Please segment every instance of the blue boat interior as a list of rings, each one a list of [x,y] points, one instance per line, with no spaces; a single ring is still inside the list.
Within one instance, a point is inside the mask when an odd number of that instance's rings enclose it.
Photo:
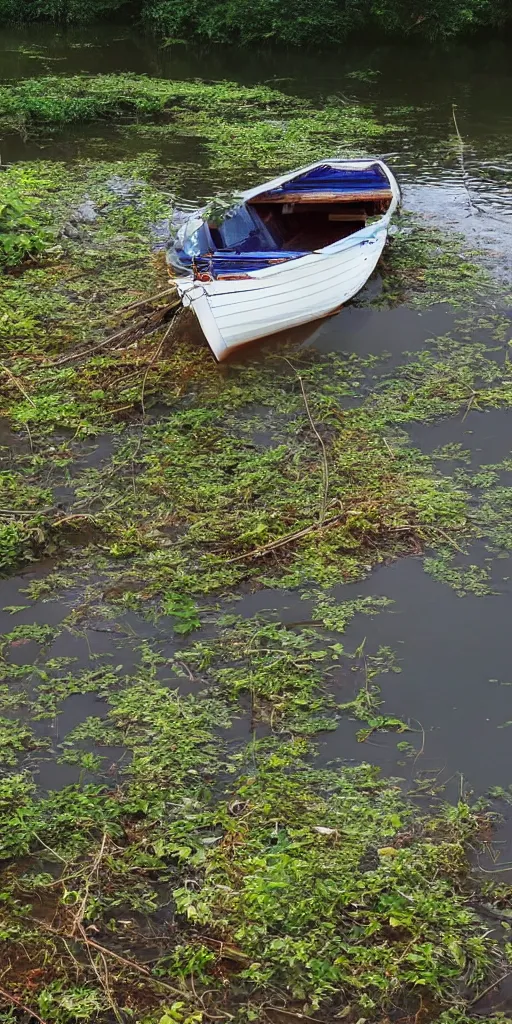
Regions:
[[[365,227],[370,217],[383,215],[392,199],[389,181],[379,164],[374,164],[362,170],[355,168],[335,168],[327,164],[291,178],[277,188],[261,193],[229,213],[220,225],[205,222],[174,249],[175,265],[213,279],[245,276],[253,270],[269,267],[277,263],[294,259],[329,245]]]

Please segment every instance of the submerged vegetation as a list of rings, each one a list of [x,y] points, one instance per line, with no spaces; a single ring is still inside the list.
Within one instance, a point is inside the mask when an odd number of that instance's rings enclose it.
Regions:
[[[377,1008],[417,1001],[418,984],[442,1003],[455,997],[462,1015],[468,992],[483,987],[489,971],[503,970],[501,951],[478,921],[461,881],[467,869],[464,847],[485,823],[466,805],[424,821],[413,815],[394,784],[380,780],[371,766],[319,772],[305,763],[303,745],[293,740],[272,751],[266,744],[252,750],[251,761],[226,765],[239,776],[223,797],[208,804],[199,789],[216,764],[215,754],[204,756],[200,708],[191,706],[185,721],[167,692],[166,708],[147,706],[152,722],[166,714],[177,751],[167,770],[174,786],[166,799],[166,775],[159,772],[160,796],[149,762],[122,798],[93,787],[71,788],[37,803],[23,777],[11,776],[1,792],[5,830],[2,842],[4,858],[24,853],[24,871],[5,869],[2,941],[9,948],[11,967],[1,980],[10,989],[25,955],[31,961],[31,1001],[53,1021],[100,1018],[111,1012],[157,1022],[166,1014],[178,1021],[275,1019],[280,1010],[315,1013],[321,1003],[330,1014],[353,1010],[372,1018]],[[135,921],[156,911],[161,915],[160,935],[142,935]],[[134,692],[129,711],[135,723],[143,712]],[[21,823],[15,835],[9,830],[9,813],[17,813]],[[173,906],[162,904],[162,888],[172,892]],[[43,866],[37,854],[48,848]]]
[[[291,165],[322,157],[326,149],[339,148],[341,138],[346,154],[362,150],[369,138],[382,138],[396,127],[396,110],[385,125],[378,122],[372,110],[335,96],[328,98],[321,108],[309,101],[266,86],[246,87],[230,82],[211,84],[195,81],[175,81],[132,74],[35,78],[0,85],[0,128],[7,132],[18,132],[24,136],[76,122],[107,120],[115,124],[120,135],[139,136],[145,140],[194,138],[199,140],[210,172],[209,181],[239,185],[241,173],[245,180],[261,179],[262,171],[271,171],[287,162]]]
[[[322,355],[288,338],[221,367],[214,363],[191,315],[179,313],[162,254],[152,250],[165,231],[186,172],[149,155],[128,161],[26,162],[3,168],[4,206],[0,208],[0,570],[6,590],[0,651],[1,1022],[187,1024],[310,1021],[381,1022],[399,1013],[405,1021],[472,1024],[511,963],[507,933],[490,933],[485,911],[506,917],[512,902],[510,885],[481,879],[470,858],[491,837],[494,814],[462,792],[455,806],[440,803],[438,783],[414,778],[425,740],[422,724],[387,712],[379,681],[401,671],[396,652],[373,641],[370,617],[393,612],[386,597],[340,597],[335,588],[402,554],[425,557],[425,569],[461,592],[488,593],[491,572],[467,562],[471,542],[486,543],[492,560],[511,547],[510,459],[472,470],[467,450],[455,443],[425,454],[409,440],[413,425],[512,405],[507,320],[499,312],[499,291],[465,240],[402,217],[382,263],[382,290],[357,300],[378,310],[402,301],[420,311],[435,302],[451,307],[456,330],[389,364],[384,356]],[[240,186],[241,178],[325,151],[340,131],[353,147],[386,133],[371,111],[332,101],[323,111],[274,90],[107,75],[26,81],[0,89],[0,121],[9,130],[41,133],[75,121],[128,118],[122,132],[194,134],[207,152],[202,176]],[[320,766],[316,737],[344,723],[364,761]],[[372,736],[389,739],[410,769],[407,794],[402,779],[384,779],[370,763]],[[252,605],[270,588],[291,590],[295,611],[282,618]],[[7,580],[27,566],[37,569],[29,578]],[[420,810],[416,790],[437,801]],[[350,629],[361,620],[365,633],[355,641]],[[487,341],[471,341],[475,320]]]

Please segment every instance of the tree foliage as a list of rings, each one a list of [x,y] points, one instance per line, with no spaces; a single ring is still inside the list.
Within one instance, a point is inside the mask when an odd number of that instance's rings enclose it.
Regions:
[[[42,20],[47,20],[59,22],[84,23],[119,12],[126,4],[125,0],[0,0],[0,21],[7,22],[16,22]]]
[[[0,22],[44,19],[65,22],[87,22],[103,17],[126,14],[156,30],[170,40],[194,37],[213,42],[239,42],[245,44],[264,44],[270,41],[290,45],[320,45],[340,42],[350,34],[362,29],[407,36],[422,35],[433,39],[454,36],[485,27],[495,28],[512,20],[512,0],[295,0],[292,13],[278,0],[211,0],[208,5],[199,0],[0,0]]]

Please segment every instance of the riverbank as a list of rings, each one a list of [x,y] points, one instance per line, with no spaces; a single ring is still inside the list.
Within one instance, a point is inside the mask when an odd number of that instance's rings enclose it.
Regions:
[[[507,454],[474,468],[463,443],[443,442],[428,454],[410,441],[419,424],[462,421],[481,410],[506,411],[512,402],[506,308],[501,290],[467,240],[403,216],[382,264],[382,286],[359,297],[359,309],[379,316],[399,306],[428,318],[433,302],[451,328],[415,351],[321,354],[297,335],[274,340],[225,367],[216,366],[192,318],[182,314],[136,339],[118,333],[132,327],[132,306],[168,309],[165,261],[153,250],[186,172],[147,155],[130,160],[24,161],[1,171],[11,207],[2,236],[0,409],[3,436],[0,529],[2,649],[0,698],[3,900],[1,997],[19,1021],[142,1020],[149,1024],[294,1019],[380,1021],[393,1014],[450,1024],[472,1022],[509,968],[507,934],[498,924],[510,911],[510,886],[476,871],[474,853],[490,842],[497,804],[475,800],[463,784],[457,803],[444,805],[439,779],[420,774],[428,737],[421,722],[384,704],[383,688],[401,669],[399,652],[374,640],[376,625],[394,612],[385,596],[339,593],[399,558],[421,559],[431,577],[475,598],[491,591],[512,529]],[[39,137],[76,117],[123,119],[125,132],[198,133],[207,152],[205,178],[230,168],[246,177],[332,144],[341,120],[349,148],[387,131],[366,107],[332,103],[326,111],[268,89],[107,77],[25,82],[2,91],[0,105],[11,129]],[[397,779],[379,776],[373,743],[379,737],[394,746]],[[345,727],[352,735],[327,767],[322,740]],[[474,561],[473,544],[486,545],[484,565]],[[364,632],[356,644],[350,631],[357,622]],[[277,613],[257,601],[281,601]]]
[[[506,0],[429,0],[417,10],[404,0],[388,0],[384,4],[371,0],[362,0],[355,6],[347,0],[318,0],[314,7],[306,0],[297,0],[294,19],[283,16],[273,0],[257,0],[248,5],[246,0],[212,1],[207,10],[195,0],[130,0],[0,0],[0,22],[6,23],[45,20],[66,24],[93,22],[101,18],[128,17],[154,31],[166,40],[181,41],[194,37],[206,43],[261,45],[261,40],[291,46],[325,48],[338,44],[360,32],[378,36],[418,36],[438,40],[465,34],[499,29],[510,23],[510,14]]]

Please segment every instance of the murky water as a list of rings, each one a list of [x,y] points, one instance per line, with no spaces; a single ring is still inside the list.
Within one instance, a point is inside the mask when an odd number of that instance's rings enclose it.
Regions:
[[[352,46],[340,54],[248,53],[220,49],[158,48],[155,42],[129,29],[102,27],[65,33],[39,27],[31,31],[4,31],[0,45],[1,77],[78,72],[134,71],[172,78],[233,79],[247,84],[265,81],[285,90],[318,98],[334,93],[368,102],[388,123],[396,107],[399,128],[385,146],[403,187],[406,206],[463,232],[476,244],[488,247],[494,268],[505,281],[512,281],[512,72],[507,45],[498,41],[449,46],[445,49],[389,44],[364,50]],[[512,594],[512,568],[507,559],[494,563],[492,597],[461,596],[425,574],[420,559],[410,558],[380,568],[360,584],[339,588],[337,598],[375,594],[390,597],[395,604],[373,620],[353,623],[346,637],[347,649],[356,647],[366,633],[371,650],[382,644],[397,650],[402,674],[383,677],[384,711],[410,721],[416,758],[403,761],[394,732],[374,734],[363,747],[355,741],[355,724],[345,719],[321,743],[322,758],[371,759],[410,782],[420,774],[444,781],[454,777],[479,792],[512,783],[512,759],[508,721],[512,718],[512,636],[509,625]],[[405,350],[419,350],[428,339],[446,333],[453,327],[454,313],[437,306],[424,313],[406,307],[382,311],[352,306],[333,319],[301,329],[296,339],[321,351],[352,351],[360,355],[389,353],[397,361]],[[426,452],[453,440],[471,450],[472,466],[500,460],[512,451],[512,415],[508,412],[470,413],[466,418],[411,428],[411,440]],[[97,656],[114,657],[128,671],[137,665],[136,640],[147,634],[148,624],[131,613],[111,633],[112,623],[90,623],[81,636],[66,630],[56,638],[50,655],[76,658],[75,668],[98,664]],[[109,127],[95,125],[72,129],[43,140],[4,139],[1,152],[3,161],[42,157],[60,159],[97,154],[107,143],[111,157],[141,150],[141,139],[128,140]],[[48,731],[52,747],[34,763],[42,786],[61,786],[79,777],[76,767],[55,764],[55,753],[68,732],[88,715],[105,714],[107,705],[90,694],[70,697]],[[275,612],[287,622],[297,619],[297,597],[262,591],[237,603],[237,613],[250,615],[261,609]],[[69,610],[68,603],[31,601],[15,622],[61,623]],[[197,143],[175,140],[158,144],[169,163],[201,159]],[[0,608],[27,602],[21,593],[28,577],[0,581]],[[30,643],[10,652],[13,659],[30,664],[38,657],[38,646]],[[339,700],[351,699],[355,682],[343,674],[333,683]],[[467,143],[463,168],[454,146],[453,103],[459,128]],[[108,438],[80,456],[91,464],[109,456]],[[3,456],[16,458],[16,445],[5,431]],[[12,629],[10,613],[0,611],[0,630]],[[123,751],[106,751],[106,764],[116,765]],[[191,179],[188,194],[199,195],[202,185]],[[249,736],[248,723],[237,724],[240,739]]]
[[[133,72],[178,79],[234,80],[243,84],[266,83],[288,92],[320,100],[332,94],[368,104],[383,123],[396,125],[396,131],[376,146],[389,160],[402,184],[406,206],[465,232],[476,242],[494,250],[496,269],[508,281],[512,280],[512,113],[509,101],[512,89],[512,72],[509,43],[496,40],[453,44],[443,47],[407,42],[348,46],[339,52],[317,54],[274,51],[244,52],[234,48],[160,47],[156,41],[130,28],[104,26],[64,32],[47,27],[19,30],[3,30],[0,45],[0,78],[18,78],[39,74]],[[10,138],[2,141],[2,161],[41,156],[61,158],[92,155],[106,150],[114,157],[158,147],[169,163],[201,162],[201,147],[192,140],[129,140],[110,126],[92,125],[71,129],[43,143]],[[455,104],[458,128],[465,141],[464,174],[457,151],[453,108]],[[186,188],[189,196],[201,195],[206,183],[199,177]]]

